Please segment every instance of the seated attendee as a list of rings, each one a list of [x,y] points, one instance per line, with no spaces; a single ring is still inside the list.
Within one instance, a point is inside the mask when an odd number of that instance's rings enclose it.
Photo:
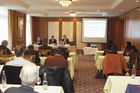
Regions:
[[[45,61],[44,67],[45,66],[54,67],[52,66],[64,67],[68,68],[68,61],[62,56],[62,52],[59,50],[55,50],[54,52],[54,56],[50,57],[47,57],[47,59]]]
[[[37,66],[35,64],[31,63],[29,64],[28,64],[24,66],[23,67],[21,70],[20,74],[19,78],[20,77],[22,84],[21,86],[17,88],[18,87],[13,87],[6,89],[7,90],[3,93],[39,93],[34,91],[34,86],[36,83],[38,79],[39,75],[39,70]]]
[[[0,46],[0,51],[2,49],[6,49],[6,53],[3,51],[4,56],[6,54],[8,55],[12,54],[10,50],[6,47],[8,46],[8,41],[7,40],[3,40]]]
[[[110,50],[113,45],[113,41],[111,40],[110,39],[107,43],[106,48],[104,51],[103,55],[106,55],[106,52],[110,51]]]
[[[24,55],[35,55],[35,62],[36,64],[40,63],[39,52],[34,50],[34,49],[33,45],[29,45],[28,48],[28,50],[24,52]]]
[[[113,45],[110,50],[111,51],[106,52],[112,54],[117,54],[117,47],[114,45]]]
[[[44,49],[45,50],[52,49],[52,47],[48,46],[47,45],[47,39],[44,39],[43,45],[38,48],[40,49]]]
[[[66,51],[69,49],[65,48],[64,49],[64,45],[62,41],[59,41],[58,44],[58,48],[54,49],[52,49],[51,53],[49,54],[54,55],[55,50],[57,50],[61,51],[61,52],[65,59],[67,59],[67,58],[69,55],[70,54]]]
[[[42,45],[42,41],[40,37],[38,35],[36,42],[35,40],[35,44],[40,45]]]
[[[23,47],[19,46],[18,45],[15,49],[15,51],[16,59],[13,60],[6,63],[6,65],[19,66],[23,66],[32,62],[29,61],[27,60],[24,60],[23,55],[24,57],[24,51]]]
[[[140,55],[140,51],[139,53],[137,49],[135,46],[131,46],[130,58],[129,59],[128,67],[131,68],[134,66],[132,65],[136,63],[135,62],[136,55]],[[137,66],[140,66],[140,59],[137,64]]]
[[[57,41],[54,37],[53,35],[49,41],[49,44],[57,44]]]
[[[131,51],[131,42],[126,42],[126,46],[123,54],[125,56],[129,56]]]
[[[64,35],[62,40],[64,44],[65,46],[65,44],[69,44],[69,39],[65,36],[67,35]]]

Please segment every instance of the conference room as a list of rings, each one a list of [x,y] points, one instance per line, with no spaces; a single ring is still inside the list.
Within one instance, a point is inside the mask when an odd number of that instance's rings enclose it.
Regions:
[[[139,32],[140,26],[140,0],[0,0],[0,82],[0,92],[5,93],[13,93],[19,92],[24,93],[28,92],[39,93],[139,93],[140,89],[140,76],[139,78],[140,72],[140,36]]]

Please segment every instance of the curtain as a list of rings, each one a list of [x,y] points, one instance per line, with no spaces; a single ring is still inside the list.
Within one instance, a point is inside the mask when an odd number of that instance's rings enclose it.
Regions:
[[[9,41],[8,32],[8,9],[6,8],[0,7],[0,43],[4,40],[5,40]]]
[[[31,40],[32,36],[31,38],[32,35],[31,28],[31,24],[32,20],[31,22],[31,16],[30,15],[26,15],[26,46],[27,46],[31,44],[32,44],[32,38]]]

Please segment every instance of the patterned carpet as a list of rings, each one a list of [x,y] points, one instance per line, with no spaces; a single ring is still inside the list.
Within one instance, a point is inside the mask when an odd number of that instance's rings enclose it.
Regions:
[[[105,80],[101,79],[95,79],[95,75],[97,71],[97,70],[94,64],[95,63],[93,57],[94,56],[82,56],[79,60],[79,61],[76,65],[75,72],[74,83],[75,93],[103,93],[103,89],[105,82]]]

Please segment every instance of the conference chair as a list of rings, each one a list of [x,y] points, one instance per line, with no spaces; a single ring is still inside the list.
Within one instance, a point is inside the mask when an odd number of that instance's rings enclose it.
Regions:
[[[129,84],[128,85],[126,89],[125,93],[140,93],[140,86],[139,85]]]
[[[3,71],[5,71],[7,82],[7,84],[21,84],[21,81],[19,77],[20,71],[22,67],[20,66],[11,66],[5,65],[2,70],[1,72],[0,79],[1,81]]]
[[[111,73],[119,75],[123,74],[123,70],[124,68],[126,72],[127,68],[127,64],[125,59],[123,55],[121,54],[106,54],[106,55],[103,62],[103,75],[113,74]]]
[[[0,49],[0,55],[7,55],[7,49]]]
[[[14,59],[14,55],[12,54],[10,55],[0,55],[0,60],[1,64],[5,64],[7,62]]]
[[[140,64],[140,55],[137,55],[135,56],[135,64],[134,65],[135,65],[135,68],[134,67],[135,75],[140,75],[140,66],[138,64]],[[128,72],[131,74],[132,74],[132,68],[129,68],[129,71]],[[133,66],[132,66],[133,67]]]
[[[39,49],[39,54],[42,56],[46,56],[52,51],[48,49],[49,50],[42,49]]]
[[[24,55],[23,58],[32,62],[35,63],[35,55]]]
[[[64,93],[75,93],[72,80],[71,79],[70,74],[67,68],[63,67],[48,67],[43,66],[39,68],[41,69],[40,70],[39,73],[42,81],[43,81],[43,77],[44,73],[46,73],[48,84],[48,85],[55,86],[62,86],[64,90]]]

